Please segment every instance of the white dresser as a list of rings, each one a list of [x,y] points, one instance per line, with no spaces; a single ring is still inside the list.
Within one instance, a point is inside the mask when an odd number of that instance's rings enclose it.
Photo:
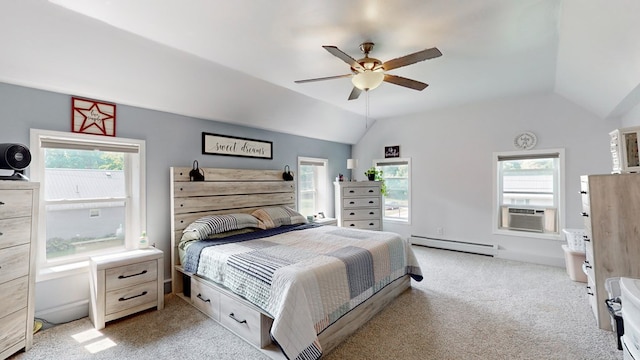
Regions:
[[[335,192],[335,213],[338,226],[374,230],[382,230],[382,206],[381,183],[374,181],[365,181],[361,182],[334,182]]]
[[[31,347],[33,338],[34,311],[35,267],[37,217],[38,207],[39,184],[25,181],[14,181],[0,180],[0,354],[0,359],[4,359],[22,349],[27,350]]]
[[[609,296],[605,286],[605,279],[615,277],[640,277],[640,230],[637,225],[640,217],[640,174],[609,174],[581,176],[581,183],[582,204],[585,229],[585,244],[586,260],[584,266],[587,273],[587,295],[598,325],[601,329],[612,330],[610,314],[607,309],[605,301]]]
[[[90,307],[90,317],[96,329],[103,329],[107,322],[151,308],[163,309],[164,305],[163,276],[164,269],[163,260],[163,252],[153,247],[146,249],[133,250],[125,252],[92,257],[90,263],[91,274],[90,285],[91,298]]]

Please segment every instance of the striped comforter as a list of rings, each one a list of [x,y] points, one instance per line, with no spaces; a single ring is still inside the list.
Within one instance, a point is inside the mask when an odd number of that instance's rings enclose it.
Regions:
[[[274,320],[271,330],[271,336],[289,359],[317,359],[323,354],[317,335],[342,316],[395,280],[407,274],[417,281],[422,281],[422,274],[416,259],[408,243],[395,233],[351,229],[328,226],[297,225],[288,227],[286,232],[271,236],[249,240],[240,236],[237,241],[232,239],[203,241],[197,246],[188,246],[184,268],[223,285],[267,312]]]

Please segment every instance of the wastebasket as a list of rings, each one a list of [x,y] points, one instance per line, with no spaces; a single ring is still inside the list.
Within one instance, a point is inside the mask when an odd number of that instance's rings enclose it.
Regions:
[[[583,252],[573,251],[569,249],[567,245],[562,245],[565,257],[566,269],[569,276],[573,281],[582,282],[587,282],[587,276],[583,270],[582,265],[586,259],[586,254]]]
[[[605,288],[608,293],[608,297],[605,301],[608,311],[611,317],[611,325],[617,336],[617,346],[618,350],[623,350],[622,340],[621,339],[624,334],[624,326],[622,314],[622,306],[621,297],[620,280],[619,276],[612,278],[607,278],[605,281]]]

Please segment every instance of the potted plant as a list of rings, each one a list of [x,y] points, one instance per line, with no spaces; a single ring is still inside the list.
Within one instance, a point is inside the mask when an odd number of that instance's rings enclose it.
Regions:
[[[387,191],[385,181],[383,177],[383,171],[374,167],[369,168],[371,169],[366,170],[364,174],[366,175],[369,181],[377,181],[381,182],[381,193],[384,197],[385,196],[387,195]]]

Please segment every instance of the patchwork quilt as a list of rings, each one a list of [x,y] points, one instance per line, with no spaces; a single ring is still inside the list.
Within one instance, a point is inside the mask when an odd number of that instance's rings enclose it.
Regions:
[[[308,224],[285,226],[222,239],[198,241],[187,247],[183,265],[186,270],[219,283],[262,309],[274,319],[271,331],[272,339],[289,359],[319,359],[323,353],[317,336],[331,324],[392,282],[407,274],[417,281],[422,281],[421,269],[407,241],[393,233]]]

